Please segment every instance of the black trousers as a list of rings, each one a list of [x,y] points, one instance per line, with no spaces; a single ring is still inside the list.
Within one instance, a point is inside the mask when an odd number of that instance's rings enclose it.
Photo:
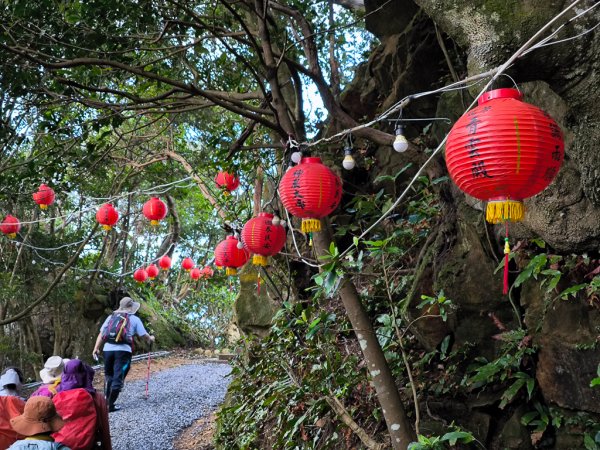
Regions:
[[[125,351],[104,351],[105,390],[107,397],[111,390],[120,391],[123,387],[125,378],[130,369],[131,363],[132,353]]]

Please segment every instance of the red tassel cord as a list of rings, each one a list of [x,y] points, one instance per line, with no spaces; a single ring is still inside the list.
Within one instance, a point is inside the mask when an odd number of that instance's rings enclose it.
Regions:
[[[503,293],[504,295],[508,294],[509,288],[509,260],[510,250],[508,232],[508,222],[505,222],[506,233],[504,249],[505,258],[504,265],[504,272]]]

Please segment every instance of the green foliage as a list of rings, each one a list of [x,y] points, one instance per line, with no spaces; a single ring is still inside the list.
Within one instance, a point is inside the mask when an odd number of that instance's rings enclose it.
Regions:
[[[502,395],[499,407],[503,409],[506,405],[512,402],[520,392],[525,391],[527,398],[531,400],[535,386],[535,378],[522,370],[523,361],[536,353],[536,348],[531,345],[531,339],[527,334],[527,330],[519,329],[500,334],[502,342],[502,354],[496,359],[489,361],[482,357],[477,357],[468,369],[469,374],[462,382],[471,390],[495,383],[500,383],[507,386]]]
[[[339,448],[346,439],[353,440],[347,433],[347,428],[336,418],[325,401],[325,396],[335,396],[352,402],[350,410],[354,411],[356,421],[365,426],[380,418],[363,415],[354,406],[363,408],[367,405],[376,410],[373,391],[368,385],[365,369],[357,369],[359,361],[355,351],[348,351],[346,337],[349,332],[349,326],[346,320],[334,313],[321,310],[316,303],[310,305],[285,303],[275,317],[271,334],[262,342],[247,342],[250,347],[249,360],[238,359],[234,364],[233,378],[229,391],[229,402],[219,411],[216,441],[218,448],[231,449],[253,449],[259,445],[285,449]]]
[[[450,431],[441,436],[434,436],[428,437],[421,435],[418,436],[418,442],[414,442],[409,445],[407,450],[443,450],[451,448],[458,444],[468,444],[474,442],[475,440],[474,436],[469,432],[463,430],[456,426],[452,426]]]

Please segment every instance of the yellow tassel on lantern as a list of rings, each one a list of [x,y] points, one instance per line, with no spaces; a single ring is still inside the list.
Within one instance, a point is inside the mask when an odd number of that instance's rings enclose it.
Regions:
[[[107,232],[111,230],[113,228],[109,225],[102,225],[102,227],[106,232],[107,230]]]
[[[228,276],[232,276],[237,274],[237,269],[235,268],[230,267],[226,267],[226,275]]]
[[[48,207],[49,206],[45,204],[41,204],[39,205],[42,210],[46,210]]]
[[[159,221],[157,220],[151,220],[151,226],[157,226],[159,225]]]
[[[254,254],[253,257],[252,261],[253,265],[262,266],[267,266],[268,264],[268,258],[262,255]]]
[[[521,201],[513,200],[503,200],[499,201],[492,201],[488,202],[486,212],[486,220],[490,223],[495,224],[507,221],[517,222],[523,220],[525,209],[524,205]]]
[[[6,235],[8,236],[8,237],[12,239],[15,239],[17,235],[16,233],[10,233]]]
[[[301,227],[301,231],[304,233],[308,233],[321,231],[321,223],[319,219],[308,218],[308,219],[304,218],[306,219],[302,219]]]

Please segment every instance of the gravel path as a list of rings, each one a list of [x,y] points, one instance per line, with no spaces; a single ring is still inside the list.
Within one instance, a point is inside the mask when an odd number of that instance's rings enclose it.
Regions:
[[[174,439],[181,430],[190,425],[197,419],[208,414],[223,401],[229,381],[226,377],[232,368],[225,364],[206,364],[186,365],[162,371],[151,375],[148,400],[145,400],[145,380],[128,382],[116,403],[124,409],[109,414],[113,447],[113,450],[172,450]]]

